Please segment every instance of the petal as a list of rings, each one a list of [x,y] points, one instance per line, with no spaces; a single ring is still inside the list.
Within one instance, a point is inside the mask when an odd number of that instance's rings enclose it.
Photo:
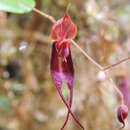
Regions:
[[[67,47],[67,43],[65,43],[61,45],[60,46],[60,42],[54,42],[52,48],[51,64],[51,74],[55,84],[59,92],[60,90],[61,92],[62,84],[64,81],[67,84],[70,91],[70,101],[69,105],[71,109],[72,101],[72,95],[73,85],[74,71],[71,55],[69,47],[68,50],[69,48],[69,53],[65,61],[63,57],[62,57],[63,55],[65,50]],[[62,128],[65,127],[66,124],[68,120],[69,116],[69,112],[68,111],[67,118],[67,119],[64,124]],[[60,51],[60,47],[62,48]],[[64,47],[66,46],[66,48]],[[61,55],[62,52],[62,56]]]
[[[52,46],[51,64],[50,68],[51,70],[51,74],[55,85],[60,95],[60,96],[62,99],[68,110],[67,116],[64,124],[61,129],[62,130],[65,126],[69,118],[69,114],[71,114],[74,119],[77,123],[78,124],[83,128],[79,121],[77,119],[74,115],[71,110],[72,102],[73,86],[74,75],[74,71],[71,55],[70,47],[70,43],[69,41],[66,41],[62,42],[54,42]],[[69,101],[69,106],[68,104],[64,97],[62,93],[62,83],[64,82],[66,83],[68,87],[70,92]],[[66,51],[64,50],[68,49],[68,52],[66,56]],[[62,48],[61,50],[59,49]]]
[[[63,18],[59,19],[56,23],[54,23],[52,27],[50,36],[51,40],[54,40],[59,41],[65,39],[73,39],[76,35],[77,31],[77,27],[76,26],[72,21],[70,17],[67,12],[66,12]]]

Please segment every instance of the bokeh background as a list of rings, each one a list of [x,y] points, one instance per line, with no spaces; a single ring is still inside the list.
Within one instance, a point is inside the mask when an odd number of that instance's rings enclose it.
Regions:
[[[26,14],[22,14],[20,15],[7,13],[0,11],[0,130],[58,130],[64,122],[67,110],[56,90],[50,74],[50,64],[51,42],[49,39],[49,35],[52,23],[45,18],[33,12]],[[36,8],[51,15],[56,19],[62,18],[69,2],[71,5],[69,13],[73,21],[77,26],[78,30],[78,34],[75,40],[78,44],[82,48],[102,66],[106,66],[115,63],[121,59],[130,56],[130,0],[36,0],[37,4]],[[75,76],[74,93],[72,110],[86,129],[87,130],[118,130],[121,126],[117,119],[117,110],[119,106],[118,94],[113,87],[123,87],[126,93],[124,93],[128,100],[127,104],[130,111],[130,62],[122,64],[108,71],[108,77],[112,77],[115,83],[110,82],[88,59],[84,57],[78,49],[72,45],[71,48],[75,71]],[[70,118],[65,130],[80,130],[80,129],[72,118]],[[130,130],[130,115],[126,121],[126,126],[123,130]],[[65,84],[63,84],[63,92],[65,97],[68,98],[68,91]]]

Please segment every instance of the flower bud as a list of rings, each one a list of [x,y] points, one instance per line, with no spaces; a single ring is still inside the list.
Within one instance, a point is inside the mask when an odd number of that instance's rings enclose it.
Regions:
[[[117,115],[119,121],[123,124],[122,128],[126,127],[125,126],[125,122],[123,121],[127,118],[128,114],[128,107],[126,105],[122,105],[124,106],[121,106],[118,108]]]

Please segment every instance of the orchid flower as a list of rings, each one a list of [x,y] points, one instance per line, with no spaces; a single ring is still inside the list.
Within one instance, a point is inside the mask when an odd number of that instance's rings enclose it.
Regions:
[[[119,107],[117,112],[117,116],[118,120],[124,125],[119,129],[123,129],[125,126],[125,121],[123,121],[127,118],[128,114],[128,107],[125,105],[123,105]]]
[[[125,121],[124,121],[127,117],[128,116],[128,112],[130,109],[130,78],[128,77],[124,77],[120,85],[119,84],[119,89],[123,95],[124,105],[119,107],[117,113],[118,120],[123,124],[122,128],[126,127],[125,126]]]
[[[50,67],[52,78],[60,96],[62,99],[68,110],[68,111],[65,122],[61,128],[61,130],[63,130],[66,125],[69,118],[70,113],[71,114],[73,118],[79,126],[83,129],[84,129],[83,127],[75,116],[72,112],[71,110],[73,93],[74,72],[74,69],[72,60],[70,47],[71,43],[70,39],[72,39],[76,36],[77,30],[77,29],[76,25],[72,22],[70,17],[69,16],[67,10],[63,18],[60,19],[53,24],[51,31],[50,38],[54,41],[52,45],[51,63]],[[63,82],[67,84],[69,91],[70,96],[69,97],[69,103],[67,103],[67,102],[63,95],[62,90],[62,86]]]

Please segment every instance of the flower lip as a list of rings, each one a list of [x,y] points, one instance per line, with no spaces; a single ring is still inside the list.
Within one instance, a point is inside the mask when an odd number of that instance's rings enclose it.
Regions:
[[[52,49],[51,62],[51,66],[50,66],[52,78],[56,87],[58,91],[61,95],[60,95],[65,104],[68,103],[65,100],[65,99],[62,93],[62,84],[64,81],[67,85],[69,89],[70,93],[69,100],[69,104],[68,104],[71,109],[72,103],[73,86],[74,72],[73,64],[72,60],[70,48],[69,45],[70,47],[70,41],[57,41],[52,44]],[[68,121],[70,113],[70,112],[69,108],[68,111],[65,123],[64,124],[62,127],[62,129],[63,129]],[[68,53],[66,55],[66,48],[68,49]],[[65,57],[65,61],[64,59],[63,57]]]

